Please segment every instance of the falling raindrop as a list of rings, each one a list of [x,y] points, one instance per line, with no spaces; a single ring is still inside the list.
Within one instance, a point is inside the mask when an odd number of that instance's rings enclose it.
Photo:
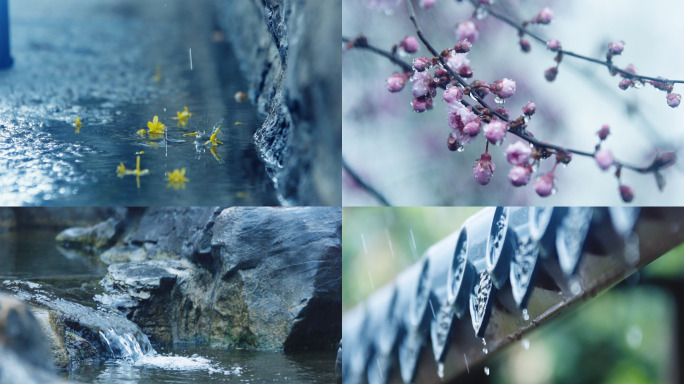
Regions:
[[[643,332],[640,326],[635,324],[629,327],[625,335],[628,346],[633,349],[637,349],[641,346],[643,339]]]
[[[579,280],[576,276],[574,276],[569,279],[569,285],[571,293],[576,296],[580,294],[582,289]]]
[[[523,339],[522,342],[522,346],[524,350],[528,350],[530,345],[530,343],[528,339]]]
[[[625,241],[624,255],[626,262],[631,266],[636,266],[640,259],[639,244],[639,238],[636,233],[632,233],[625,238],[624,243]]]
[[[445,378],[444,377],[444,363],[440,362],[438,364],[438,377],[441,379]]]
[[[466,354],[464,352],[464,358],[467,370],[468,374],[469,372],[469,366]]]
[[[525,321],[529,321],[530,317],[527,309],[526,308],[522,310],[522,316]]]
[[[381,367],[379,360],[379,358],[376,358],[376,362],[378,367],[379,374],[381,379],[383,379],[383,375]]]
[[[390,248],[391,254],[393,258],[395,257],[394,253],[390,236],[389,231],[386,227],[384,230],[386,238]]]
[[[489,376],[490,372],[489,367],[486,367],[485,365],[484,370],[485,375]]]
[[[428,300],[429,306],[430,304],[431,312],[432,310],[433,319],[437,317],[436,316],[435,312],[434,307],[431,300]]]
[[[483,345],[484,346],[482,350],[484,354],[488,354],[488,350],[487,346],[486,341],[483,337],[482,339]]]
[[[361,234],[362,244],[363,244],[364,252],[367,255],[368,254],[366,244],[365,239],[363,234]]]

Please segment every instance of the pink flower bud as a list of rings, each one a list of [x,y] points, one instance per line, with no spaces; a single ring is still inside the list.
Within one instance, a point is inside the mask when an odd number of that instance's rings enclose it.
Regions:
[[[554,190],[554,176],[553,172],[549,172],[536,179],[535,184],[535,192],[541,197],[546,197],[552,194]]]
[[[510,117],[509,110],[505,108],[502,108],[498,107],[500,108],[495,108],[495,111],[502,115],[507,119]]]
[[[601,127],[602,128],[598,131],[598,135],[601,141],[605,140],[610,133],[610,129],[609,125],[606,124]]]
[[[525,114],[527,116],[533,116],[536,111],[536,107],[535,103],[531,101],[523,107],[523,114]]]
[[[498,120],[493,120],[484,126],[483,131],[487,139],[493,144],[497,144],[501,142],[504,138],[506,134],[507,130],[507,125],[504,121]]]
[[[414,72],[414,74],[411,78],[412,83],[412,93],[414,98],[422,97],[427,95],[430,91],[431,76],[430,76],[429,72],[425,71],[423,72]]]
[[[541,24],[549,24],[552,20],[554,16],[554,15],[553,11],[548,7],[544,7],[546,8],[542,9],[534,20],[536,23]]]
[[[610,43],[609,44],[608,51],[610,56],[615,55],[619,55],[623,52],[625,42],[623,41],[615,41]]]
[[[555,80],[557,76],[558,72],[558,68],[556,67],[551,67],[544,72],[544,75],[547,81],[551,82]]]
[[[637,75],[638,73],[636,68],[633,64],[629,64],[625,69],[626,72],[633,75]],[[622,78],[623,77],[627,77],[626,75],[621,73]]]
[[[491,160],[491,155],[486,152],[482,154],[480,159],[476,160],[473,170],[474,177],[477,182],[482,185],[485,185],[489,183],[492,177],[495,170],[495,164]]]
[[[518,141],[514,143],[509,145],[506,150],[506,157],[508,162],[513,165],[523,165],[528,163],[532,150],[526,143],[521,141]]]
[[[634,197],[634,195],[633,191],[631,187],[624,185],[619,186],[619,191],[623,201],[628,203],[632,201]]]
[[[457,140],[453,135],[449,134],[449,135],[447,138],[447,146],[448,150],[453,151],[451,152],[458,150],[460,146],[457,141]]]
[[[443,92],[443,97],[444,101],[451,104],[454,103],[458,103],[462,100],[463,94],[463,92],[459,87],[453,86],[448,88]]]
[[[470,43],[474,43],[480,34],[476,25],[472,20],[468,19],[463,22],[459,23],[456,28],[456,32],[457,40],[467,39]]]
[[[490,85],[490,91],[502,99],[506,99],[514,94],[516,89],[516,84],[514,81],[507,78],[505,78],[495,82]]]
[[[386,81],[386,85],[389,92],[398,92],[402,90],[405,84],[408,79],[406,75],[402,73],[395,73],[390,76]]]
[[[409,53],[415,53],[419,49],[419,45],[418,41],[415,37],[411,36],[406,36],[400,43],[401,48],[406,52]]]
[[[468,65],[464,65],[466,66],[462,66],[458,71],[458,73],[461,77],[465,78],[469,78],[473,76],[473,72],[471,67]]]
[[[598,165],[602,170],[606,170],[612,166],[615,162],[614,157],[611,151],[607,150],[598,150],[594,156],[596,161]]]
[[[466,123],[463,129],[463,133],[472,137],[476,136],[479,134],[481,121],[478,119],[476,119],[467,123]]]
[[[620,81],[618,85],[620,89],[625,90],[629,88],[632,84],[631,80],[627,79],[624,79]]]
[[[424,56],[416,58],[413,61],[413,68],[417,71],[421,72],[425,70],[430,67],[430,59],[427,57]]]
[[[421,0],[420,5],[424,8],[430,8],[435,5],[436,1],[437,0]]]
[[[668,93],[672,92],[673,88],[673,84],[669,82],[664,78],[659,76],[658,79],[663,80],[661,81],[650,81],[650,82],[655,88],[660,90],[667,91]]]
[[[550,51],[555,52],[561,49],[561,43],[557,40],[551,40],[547,42],[547,47]]]
[[[431,110],[432,108],[432,99],[430,98],[422,97],[420,98],[415,98],[412,102],[413,110],[416,112],[423,112],[427,110]]]
[[[667,98],[667,103],[670,107],[675,108],[680,105],[681,99],[681,95],[676,93],[669,93],[666,98]]]
[[[454,51],[457,53],[465,53],[469,52],[472,46],[472,45],[467,39],[463,39],[458,42],[454,47]]]
[[[527,185],[529,182],[532,171],[530,166],[523,166],[517,165],[510,170],[508,176],[509,180],[512,184],[512,185],[517,187]]]
[[[531,50],[531,45],[528,39],[521,38],[519,42],[520,47],[523,52],[530,52]]]

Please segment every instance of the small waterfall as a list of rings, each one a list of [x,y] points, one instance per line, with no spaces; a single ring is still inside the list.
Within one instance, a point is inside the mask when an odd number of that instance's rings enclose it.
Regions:
[[[100,329],[99,334],[100,340],[103,346],[111,357],[136,361],[144,355],[150,354],[154,354],[155,352],[146,336],[136,338],[130,333],[121,333],[112,328],[108,328],[104,332]]]

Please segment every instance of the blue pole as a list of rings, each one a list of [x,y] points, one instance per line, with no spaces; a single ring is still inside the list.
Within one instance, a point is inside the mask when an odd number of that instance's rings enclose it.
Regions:
[[[11,68],[13,61],[10,55],[10,44],[9,42],[10,38],[9,27],[8,0],[0,0],[0,69]]]

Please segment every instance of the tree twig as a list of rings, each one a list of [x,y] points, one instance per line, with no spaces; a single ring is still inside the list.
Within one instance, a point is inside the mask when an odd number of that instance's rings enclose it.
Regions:
[[[365,190],[374,197],[381,202],[384,206],[391,206],[387,199],[380,192],[365,181],[360,177],[356,171],[352,169],[342,156],[342,164],[344,169],[361,188]]]

